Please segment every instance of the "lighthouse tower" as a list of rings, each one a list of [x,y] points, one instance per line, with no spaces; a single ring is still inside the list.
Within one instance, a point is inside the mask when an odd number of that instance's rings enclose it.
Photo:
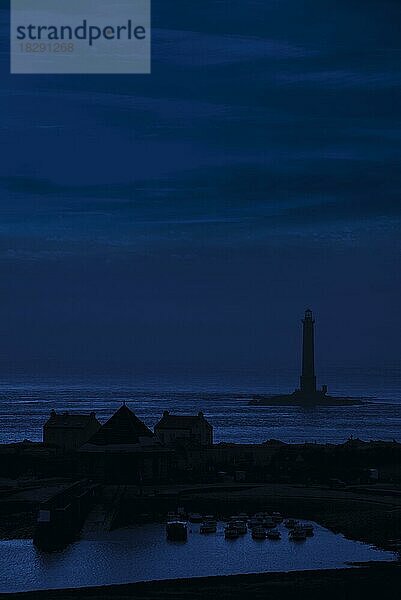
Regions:
[[[303,341],[302,364],[302,373],[300,379],[300,391],[304,394],[316,394],[316,380],[314,360],[314,320],[312,311],[309,309],[305,311],[305,316],[302,321],[303,325]]]
[[[266,395],[262,395],[251,400],[248,404],[259,406],[268,406],[291,405],[310,407],[321,405],[326,406],[337,406],[359,405],[363,402],[359,399],[344,397],[337,397],[329,396],[326,384],[319,389],[316,384],[314,348],[314,318],[312,310],[306,310],[302,321],[303,327],[302,358],[302,370],[300,378],[300,386],[289,394],[281,394],[276,396]]]

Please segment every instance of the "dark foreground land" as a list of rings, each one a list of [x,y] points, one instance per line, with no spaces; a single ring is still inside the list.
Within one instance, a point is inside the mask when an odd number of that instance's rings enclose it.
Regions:
[[[91,600],[104,600],[108,599],[123,600],[127,599],[144,600],[207,600],[224,599],[237,600],[250,599],[257,600],[318,599],[359,600],[371,598],[395,599],[400,597],[401,585],[401,565],[382,565],[374,564],[358,568],[318,571],[311,571],[202,578],[187,580],[174,580],[103,587],[10,594],[0,594],[0,600]]]

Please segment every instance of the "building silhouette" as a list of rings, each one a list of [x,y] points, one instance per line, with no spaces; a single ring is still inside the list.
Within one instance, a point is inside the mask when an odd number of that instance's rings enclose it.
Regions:
[[[105,482],[114,483],[137,483],[163,479],[167,475],[170,466],[172,451],[164,447],[151,430],[124,404],[112,416],[92,437],[89,441],[80,448],[81,459],[87,474]]]
[[[203,412],[200,412],[196,415],[172,415],[168,411],[164,411],[162,418],[156,425],[154,429],[156,434],[161,442],[169,446],[175,446],[178,444],[188,445],[197,447],[202,446],[209,446],[213,444],[213,427],[205,418]]]
[[[59,413],[52,410],[48,419],[43,428],[43,443],[54,445],[66,451],[76,450],[85,443],[100,429],[101,425],[97,419],[94,412],[87,414],[81,414],[65,412]]]

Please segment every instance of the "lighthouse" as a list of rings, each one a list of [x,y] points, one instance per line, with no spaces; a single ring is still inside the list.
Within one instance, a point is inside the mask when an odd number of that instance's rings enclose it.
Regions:
[[[336,406],[361,405],[362,401],[358,398],[342,397],[335,397],[328,395],[328,390],[325,384],[318,390],[316,381],[315,366],[314,329],[315,322],[312,310],[307,309],[302,320],[303,327],[302,350],[302,369],[300,379],[300,386],[291,393],[275,395],[267,394],[258,396],[249,401],[249,405],[262,406],[271,406],[290,405],[307,407],[309,408],[320,405],[325,406]]]
[[[303,336],[302,359],[302,373],[300,379],[300,391],[304,394],[316,394],[316,380],[314,360],[314,320],[312,311],[309,308],[305,313],[304,319],[302,320],[303,326]]]

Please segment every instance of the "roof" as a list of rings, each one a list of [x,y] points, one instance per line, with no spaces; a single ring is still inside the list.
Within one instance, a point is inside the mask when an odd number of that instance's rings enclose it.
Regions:
[[[136,444],[141,443],[141,438],[153,438],[154,434],[126,405],[122,405],[117,411],[90,439],[88,443],[97,446]]]
[[[157,429],[191,429],[195,424],[202,423],[209,427],[211,427],[209,423],[206,420],[201,412],[194,416],[190,415],[173,415],[166,411],[163,414],[163,416],[156,426]]]
[[[54,428],[83,429],[88,426],[88,424],[96,418],[94,413],[84,414],[70,413],[66,412],[62,413],[57,413],[54,411],[52,411],[48,420],[45,424],[45,428]]]

